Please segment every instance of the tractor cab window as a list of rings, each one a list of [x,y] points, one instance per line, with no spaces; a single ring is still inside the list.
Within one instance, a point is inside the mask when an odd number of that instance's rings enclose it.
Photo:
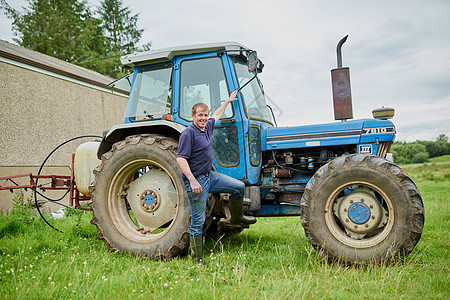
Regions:
[[[192,108],[194,104],[201,102],[206,104],[210,109],[210,113],[214,112],[229,96],[229,93],[222,64],[221,59],[217,57],[210,58],[184,61],[181,64],[180,106],[180,117],[188,121],[192,121]],[[231,118],[233,115],[233,110],[231,105],[229,105],[221,118]]]
[[[271,115],[268,108],[266,103],[262,84],[257,77],[256,79],[252,81],[245,87],[241,91],[244,97],[245,107],[246,105],[247,112],[250,118],[256,120],[264,121],[272,124],[272,120]],[[252,78],[254,74],[248,72],[248,67],[246,59],[242,56],[234,56],[233,59],[238,79],[239,86],[241,87],[246,83]]]
[[[163,64],[159,64],[140,67],[137,73],[132,92],[132,98],[126,112],[125,118],[129,118],[133,121],[159,119],[161,119],[164,114],[170,113],[171,103],[172,68],[172,63],[165,63]]]

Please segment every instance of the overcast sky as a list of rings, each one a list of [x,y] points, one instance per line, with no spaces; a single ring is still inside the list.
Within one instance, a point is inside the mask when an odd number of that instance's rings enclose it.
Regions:
[[[124,4],[130,7],[133,13],[140,13],[138,26],[145,30],[141,43],[152,42],[153,49],[179,45],[224,41],[237,41],[256,51],[265,65],[264,71],[260,76],[268,97],[275,109],[279,126],[290,126],[334,122],[330,70],[336,67],[336,43],[348,33],[349,38],[342,48],[344,67],[350,67],[354,118],[371,118],[371,110],[383,106],[395,107],[396,113],[393,121],[397,127],[397,141],[434,140],[441,132],[450,137],[450,1],[393,0],[363,1],[335,0],[317,1],[291,0],[270,1],[266,0],[252,1],[241,0],[211,1],[203,0],[173,1],[123,0]],[[0,39],[12,42],[11,22],[0,12]],[[22,0],[8,0],[11,6],[19,10],[27,3]],[[88,0],[93,7],[100,1]]]

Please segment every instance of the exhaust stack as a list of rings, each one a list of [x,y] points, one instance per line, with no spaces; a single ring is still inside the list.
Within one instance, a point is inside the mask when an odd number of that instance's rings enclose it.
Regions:
[[[349,69],[348,67],[342,68],[342,59],[341,48],[343,44],[347,39],[348,35],[339,41],[337,45],[337,68],[331,70],[332,86],[333,95],[334,111],[335,120],[345,120],[353,118],[352,105],[351,90]]]

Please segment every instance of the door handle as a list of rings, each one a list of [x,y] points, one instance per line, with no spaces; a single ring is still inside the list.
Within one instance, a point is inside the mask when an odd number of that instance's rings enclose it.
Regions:
[[[220,123],[225,125],[226,124],[232,124],[236,123],[236,120],[234,119],[229,119],[227,120],[220,120]]]

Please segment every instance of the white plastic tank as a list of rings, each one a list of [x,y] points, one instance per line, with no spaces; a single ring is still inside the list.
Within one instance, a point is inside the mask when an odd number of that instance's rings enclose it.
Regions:
[[[89,190],[89,186],[94,180],[94,176],[93,171],[100,163],[100,161],[97,157],[97,151],[101,142],[87,142],[82,144],[76,149],[74,163],[74,172],[75,182],[78,189],[83,195],[88,196],[92,196]]]

